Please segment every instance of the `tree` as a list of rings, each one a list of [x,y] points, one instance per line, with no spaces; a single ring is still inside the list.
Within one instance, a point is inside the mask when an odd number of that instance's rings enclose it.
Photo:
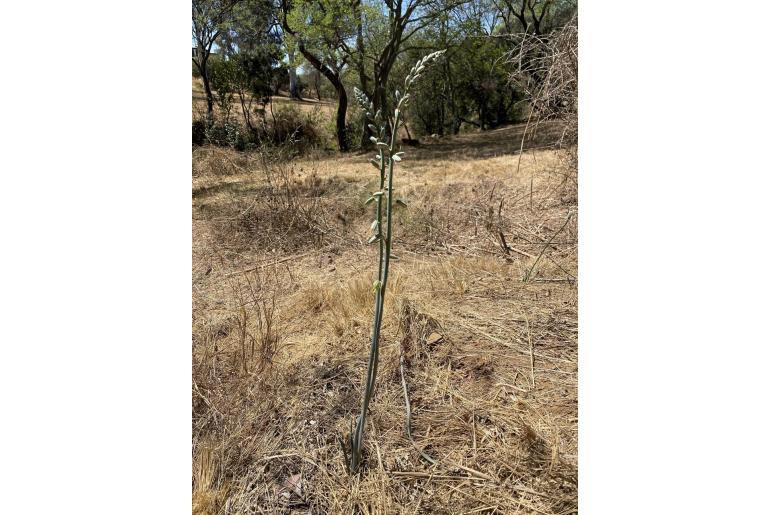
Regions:
[[[322,97],[321,98],[320,81],[321,77],[319,72],[314,68],[307,72],[307,79],[308,83],[312,86],[315,91],[317,99],[320,101]]]
[[[354,50],[347,48],[350,53],[356,52],[357,56],[353,61],[358,69],[362,90],[372,101],[375,111],[390,112],[387,102],[388,86],[392,70],[400,55],[410,50],[419,49],[426,50],[424,46],[406,46],[407,42],[430,25],[440,16],[444,16],[469,0],[383,0],[383,5],[377,4],[367,9],[359,0],[348,0],[353,2],[353,10],[357,14],[356,27],[356,45]],[[371,131],[365,126],[363,141],[368,141]]]
[[[554,6],[554,0],[494,0],[496,6],[501,15],[507,33],[512,34],[520,31],[526,33],[531,33],[537,35],[541,35],[548,29],[544,22]]]
[[[510,46],[505,38],[494,37],[500,22],[499,16],[488,0],[469,0],[459,5],[455,2],[445,4],[453,8],[433,13],[431,23],[423,28],[404,45],[400,51],[408,57],[398,59],[390,73],[392,81],[399,82],[408,70],[404,64],[420,56],[428,49],[446,49],[445,57],[426,74],[426,78],[418,87],[408,115],[409,127],[414,127],[418,133],[456,134],[465,123],[485,129],[518,120],[521,91],[509,86],[507,57]]]
[[[576,0],[493,0],[503,22],[501,33],[510,36],[508,40],[512,51],[517,57],[517,66],[520,75],[522,71],[527,71],[535,87],[543,82],[542,68],[541,64],[549,55],[544,51],[551,32],[565,25],[577,10]]]
[[[348,102],[347,94],[341,77],[344,68],[347,64],[347,57],[342,50],[349,35],[344,29],[346,21],[350,19],[350,12],[345,2],[337,0],[322,0],[318,1],[300,0],[281,0],[282,26],[284,30],[290,37],[289,44],[295,46],[306,60],[333,85],[338,99],[338,103],[335,123],[338,146],[341,151],[349,150],[346,135],[346,117]]]
[[[210,82],[209,68],[208,66],[213,47],[226,29],[238,0],[192,0],[192,31],[193,39],[196,45],[196,52],[192,59],[199,71],[203,82],[207,103],[207,115],[210,120],[213,116],[213,110],[214,100]]]
[[[290,98],[295,99],[301,99],[299,92],[298,81],[295,62],[295,53],[294,49],[290,49],[288,53],[288,62],[289,88]]]
[[[243,117],[249,130],[253,132],[255,128],[252,119],[252,106],[255,102],[266,103],[273,90],[274,76],[279,65],[279,48],[280,38],[274,6],[269,0],[239,0],[233,7],[227,24],[222,29],[218,44],[223,57],[226,59],[228,72],[222,78],[227,79],[223,85],[231,95],[236,95],[239,100]]]

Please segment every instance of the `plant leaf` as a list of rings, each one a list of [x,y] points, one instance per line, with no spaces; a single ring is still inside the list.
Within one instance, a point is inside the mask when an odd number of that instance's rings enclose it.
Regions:
[[[366,200],[364,204],[365,206],[371,203],[376,200],[376,197],[372,196]]]
[[[378,229],[379,224],[378,220],[374,220],[370,227],[370,229],[373,231]]]
[[[381,238],[379,234],[376,234],[372,236],[367,240],[367,244],[369,244],[373,243]]]
[[[400,205],[404,207],[408,207],[408,205],[406,201],[402,199],[396,199],[396,204]]]
[[[401,157],[397,154],[393,154],[395,155],[391,156],[394,161],[399,162],[401,161]]]

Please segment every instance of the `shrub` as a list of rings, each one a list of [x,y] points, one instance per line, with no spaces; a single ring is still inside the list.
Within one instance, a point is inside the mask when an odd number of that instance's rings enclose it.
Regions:
[[[206,140],[213,145],[235,148],[240,138],[243,138],[242,130],[238,124],[227,121],[223,122],[214,122],[207,126],[206,127]]]
[[[359,150],[361,147],[361,141],[365,120],[363,114],[359,116],[351,116],[346,125],[346,139],[349,150]],[[330,134],[335,130],[334,120],[331,121]]]
[[[295,145],[301,150],[305,150],[317,146],[321,143],[323,139],[317,128],[320,124],[319,115],[315,112],[302,112],[294,106],[290,106],[274,112],[273,119],[269,124],[267,130],[267,136],[273,144],[280,145],[288,144]]]
[[[327,138],[319,127],[323,127],[320,111],[303,112],[293,105],[273,112],[271,116],[264,117],[259,115],[250,129],[233,117],[227,117],[222,120],[215,120],[208,123],[200,119],[194,121],[192,127],[193,145],[202,145],[206,143],[217,146],[232,148],[239,151],[252,150],[262,147],[284,147],[292,154],[301,153],[325,144]]]
[[[206,123],[202,120],[194,120],[192,124],[192,144],[198,146],[203,145],[206,140]]]

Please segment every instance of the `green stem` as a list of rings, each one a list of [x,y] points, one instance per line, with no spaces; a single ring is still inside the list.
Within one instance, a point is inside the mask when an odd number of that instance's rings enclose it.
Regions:
[[[386,249],[385,256],[385,261],[381,288],[384,296],[384,292],[387,282],[391,248],[392,242],[391,238],[392,230],[392,217],[393,191],[393,175],[394,161],[392,157],[395,147],[396,134],[399,122],[400,112],[398,112],[395,118],[391,136],[390,149],[391,156],[389,160],[388,189],[387,220],[387,228],[385,242]]]
[[[352,438],[352,445],[350,461],[350,471],[356,473],[361,463],[361,453],[366,416],[369,404],[374,391],[379,358],[379,341],[387,281],[388,277],[391,245],[392,225],[393,170],[394,164],[392,157],[395,144],[395,131],[392,131],[391,137],[388,175],[388,198],[386,210],[387,222],[387,229],[385,238],[380,237],[380,254],[378,278],[379,284],[376,291],[376,301],[370,353],[362,409],[361,413],[358,419],[355,432]],[[378,198],[378,230],[381,236],[382,218],[382,194]],[[381,163],[381,192],[384,185],[384,154],[380,149]],[[394,127],[398,127],[399,117],[398,114],[395,119]]]
[[[384,244],[383,239],[380,237],[379,244],[379,263],[377,279],[378,281],[382,281]],[[383,152],[381,148],[379,152],[380,158],[380,182],[379,191],[383,191],[385,178],[385,164]],[[379,195],[377,201],[377,209],[378,231],[381,236],[382,218],[382,195]]]

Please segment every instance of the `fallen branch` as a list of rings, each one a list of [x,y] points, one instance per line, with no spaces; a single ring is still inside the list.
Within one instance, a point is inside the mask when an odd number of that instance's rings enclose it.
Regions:
[[[405,402],[406,416],[406,433],[411,443],[424,459],[433,465],[438,465],[438,461],[417,447],[412,434],[411,425],[411,406],[408,395],[408,391],[405,374],[403,347],[400,348],[400,371]],[[477,478],[486,480],[496,482],[495,478],[477,470],[463,465],[446,460],[443,461],[451,468],[458,468],[467,472],[471,475]]]
[[[542,248],[540,253],[530,269],[524,277],[523,282],[527,282],[530,276],[539,262],[543,255],[546,249],[548,248],[555,237],[557,235],[564,229],[571,218],[573,212],[568,212],[566,219],[563,225],[555,232],[551,236],[547,243]]]
[[[258,269],[264,268],[269,266],[273,266],[284,262],[301,258],[309,255],[314,253],[316,251],[311,251],[302,254],[290,256],[268,263],[263,264],[254,266],[250,268],[225,274],[223,277],[229,277],[235,275],[242,274],[254,271]]]

